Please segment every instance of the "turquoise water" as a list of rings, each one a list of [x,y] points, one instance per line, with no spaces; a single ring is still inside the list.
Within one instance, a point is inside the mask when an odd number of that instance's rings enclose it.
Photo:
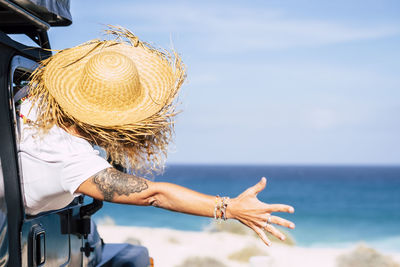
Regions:
[[[164,175],[156,177],[155,181],[166,181],[178,184],[208,194],[234,197],[250,186],[258,182],[260,177],[265,176],[268,180],[267,188],[259,194],[259,199],[268,203],[286,203],[294,206],[296,210],[295,214],[280,214],[296,223],[296,229],[290,231],[296,240],[297,244],[304,246],[335,246],[342,247],[356,242],[363,241],[375,247],[387,250],[400,251],[400,167],[351,167],[299,166],[174,166],[167,167]],[[182,230],[202,230],[208,226],[211,219],[175,213],[152,207],[139,207],[106,203],[102,210],[93,217],[97,220],[109,216],[119,225],[128,225],[154,227],[164,227]]]

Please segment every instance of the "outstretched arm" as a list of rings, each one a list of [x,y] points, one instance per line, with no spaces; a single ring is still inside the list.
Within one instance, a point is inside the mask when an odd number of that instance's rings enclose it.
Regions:
[[[152,182],[143,178],[123,173],[113,168],[108,168],[101,171],[81,184],[76,192],[88,195],[94,198],[112,202],[136,205],[150,205],[174,211],[201,216],[214,217],[215,196],[206,195],[175,184],[160,182]],[[283,240],[285,236],[273,226],[267,223],[269,216],[271,223],[281,225],[290,228],[294,228],[294,224],[291,222],[276,216],[271,216],[271,212],[294,212],[293,207],[281,204],[267,204],[262,202],[257,199],[257,194],[265,188],[266,184],[266,179],[262,178],[260,182],[245,191],[237,197],[230,200],[226,210],[227,214],[227,218],[238,220],[255,231],[266,244],[271,245],[263,230],[264,229]]]

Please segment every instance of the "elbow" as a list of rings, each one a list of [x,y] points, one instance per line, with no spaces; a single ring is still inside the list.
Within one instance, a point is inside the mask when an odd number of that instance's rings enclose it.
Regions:
[[[147,206],[161,207],[160,206],[160,202],[161,194],[158,192],[157,183],[151,183],[150,189],[151,188],[152,188],[152,192],[146,197],[145,202]]]
[[[160,207],[160,206],[159,202],[160,203],[157,197],[156,196],[152,196],[148,198],[147,201],[146,200],[148,206],[159,207]]]
[[[169,202],[167,197],[163,192],[162,186],[160,186],[160,183],[152,183],[150,188],[152,189],[150,194],[147,197],[145,201],[146,201],[146,205],[155,207],[160,208],[169,209]]]
[[[169,209],[168,201],[167,200],[163,194],[159,193],[155,193],[147,198],[146,202],[148,206],[151,206],[159,208]]]

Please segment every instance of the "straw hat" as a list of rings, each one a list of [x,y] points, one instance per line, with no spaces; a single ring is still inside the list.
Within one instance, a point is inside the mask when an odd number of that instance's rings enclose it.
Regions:
[[[162,164],[167,154],[168,144],[172,138],[176,103],[175,98],[186,77],[184,66],[178,54],[161,49],[157,49],[146,43],[139,40],[133,33],[122,27],[109,26],[107,33],[115,39],[109,40],[92,40],[76,47],[62,50],[49,58],[41,62],[41,66],[34,71],[31,78],[29,95],[33,105],[36,109],[37,118],[33,125],[44,134],[55,125],[67,129],[72,125],[77,129],[81,137],[104,148],[112,162],[118,163],[127,168],[134,168],[138,170],[157,170]]]
[[[56,54],[46,63],[42,74],[41,81],[49,93],[67,114],[77,120],[86,124],[107,127],[134,124],[146,120],[159,112],[172,101],[183,79],[184,72],[179,60],[171,61],[172,56],[164,51],[158,50],[138,40],[138,38],[124,28],[114,28],[112,34],[117,30],[119,39],[103,41],[93,40],[79,46],[64,50]],[[121,37],[126,37],[125,41],[121,41]]]

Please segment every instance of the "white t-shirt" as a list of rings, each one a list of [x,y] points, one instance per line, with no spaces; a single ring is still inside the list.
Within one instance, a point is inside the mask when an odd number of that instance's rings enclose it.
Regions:
[[[72,135],[55,125],[44,137],[35,136],[36,130],[24,123],[20,120],[21,130],[19,146],[19,155],[22,168],[22,182],[26,213],[33,215],[46,211],[63,208],[71,202],[77,194],[74,193],[80,185],[86,180],[102,170],[111,166],[105,159],[100,156],[98,151],[94,150],[90,143],[83,139]],[[21,105],[20,113],[24,115],[30,120],[35,121],[36,115],[33,109],[27,117],[31,104],[27,99]]]

